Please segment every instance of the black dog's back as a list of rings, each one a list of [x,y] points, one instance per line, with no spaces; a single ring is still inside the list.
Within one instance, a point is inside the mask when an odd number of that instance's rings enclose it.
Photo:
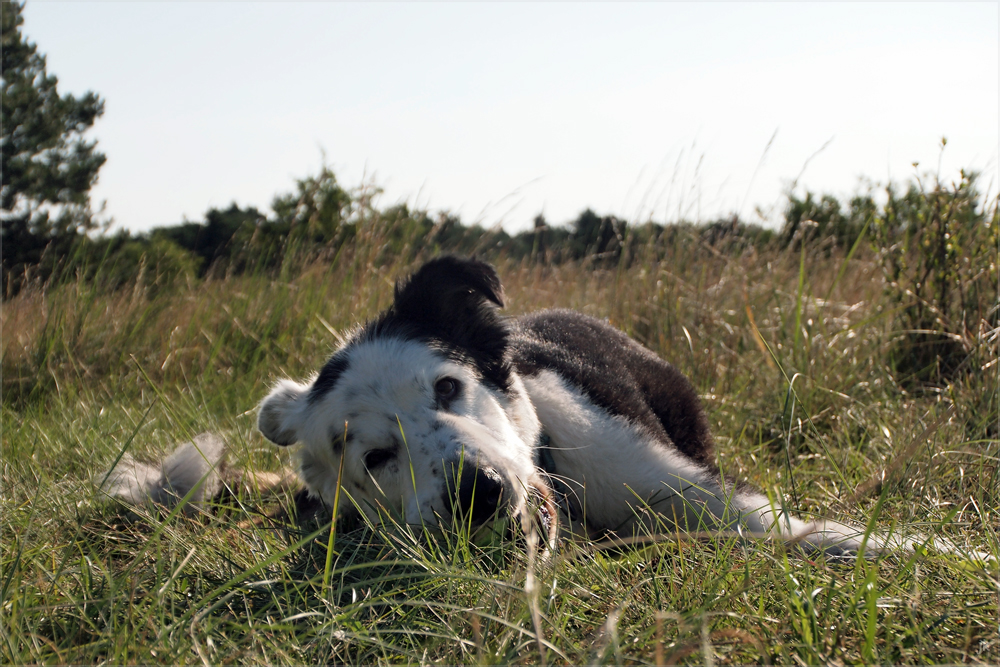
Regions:
[[[553,370],[580,389],[596,404],[613,414],[620,415],[644,427],[662,441],[672,441],[678,450],[705,466],[715,470],[713,444],[706,418],[696,391],[688,379],[675,368],[612,326],[600,320],[569,310],[549,310],[523,316],[515,320],[515,331],[511,341],[511,360],[519,375],[531,376],[543,370]]]

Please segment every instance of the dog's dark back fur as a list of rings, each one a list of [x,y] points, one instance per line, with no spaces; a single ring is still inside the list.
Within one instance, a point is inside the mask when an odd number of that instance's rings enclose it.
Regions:
[[[514,337],[511,351],[513,364],[520,374],[530,376],[542,370],[554,370],[589,396],[593,402],[612,413],[621,415],[645,427],[661,441],[672,441],[681,452],[714,471],[714,447],[707,420],[696,391],[688,379],[674,367],[605,322],[571,310],[548,310],[517,319],[518,335]]]

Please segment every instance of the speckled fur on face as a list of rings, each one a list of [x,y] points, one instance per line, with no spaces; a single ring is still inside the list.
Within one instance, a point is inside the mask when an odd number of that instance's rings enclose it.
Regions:
[[[310,398],[310,386],[299,385],[297,405],[288,407],[297,439],[301,443],[299,472],[310,491],[332,506],[336,492],[338,473],[344,456],[342,487],[354,505],[376,522],[387,515],[411,525],[437,526],[452,519],[453,507],[447,496],[448,474],[455,475],[460,465],[494,469],[502,475],[505,501],[512,510],[524,505],[535,474],[532,450],[539,428],[519,378],[506,393],[481,382],[475,368],[457,362],[421,342],[392,338],[366,341],[350,348],[346,368],[325,395]],[[435,394],[435,383],[446,377],[459,384],[457,395],[444,406]],[[369,465],[374,451],[376,465]]]

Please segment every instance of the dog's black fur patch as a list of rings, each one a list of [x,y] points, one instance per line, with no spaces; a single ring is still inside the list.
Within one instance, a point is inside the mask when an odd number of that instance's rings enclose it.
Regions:
[[[397,338],[424,341],[460,363],[474,365],[484,381],[505,392],[510,389],[512,368],[506,356],[509,337],[509,324],[496,310],[504,304],[502,287],[495,269],[486,263],[449,256],[443,256],[425,263],[412,277],[396,282],[393,305],[363,327],[350,343],[331,358],[322,369],[310,392],[310,401],[315,402],[332,389],[347,366],[350,347],[363,342],[388,338]]]
[[[620,415],[643,426],[662,443],[671,442],[684,454],[710,469],[715,470],[713,441],[707,419],[696,391],[688,379],[674,367],[605,322],[571,310],[549,310],[517,318],[510,352],[513,364],[520,375],[531,376],[542,370],[554,371],[586,394],[592,401],[612,414]]]
[[[349,367],[348,356],[343,349],[330,358],[321,370],[310,390],[308,402],[314,403],[322,398],[322,396],[333,389],[341,376]]]

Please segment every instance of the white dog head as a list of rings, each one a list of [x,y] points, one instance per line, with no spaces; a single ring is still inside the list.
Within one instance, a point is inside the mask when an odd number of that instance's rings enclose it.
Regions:
[[[408,524],[434,528],[460,517],[476,526],[489,521],[499,509],[523,513],[532,490],[547,498],[549,489],[535,468],[532,454],[541,428],[520,379],[505,355],[510,331],[496,309],[503,304],[502,287],[492,266],[475,261],[443,256],[426,264],[408,280],[396,284],[394,304],[377,318],[355,332],[307,385],[283,379],[260,405],[258,425],[264,436],[281,447],[301,442],[300,473],[309,490],[333,507],[341,468],[340,491],[375,522],[389,516]]]

